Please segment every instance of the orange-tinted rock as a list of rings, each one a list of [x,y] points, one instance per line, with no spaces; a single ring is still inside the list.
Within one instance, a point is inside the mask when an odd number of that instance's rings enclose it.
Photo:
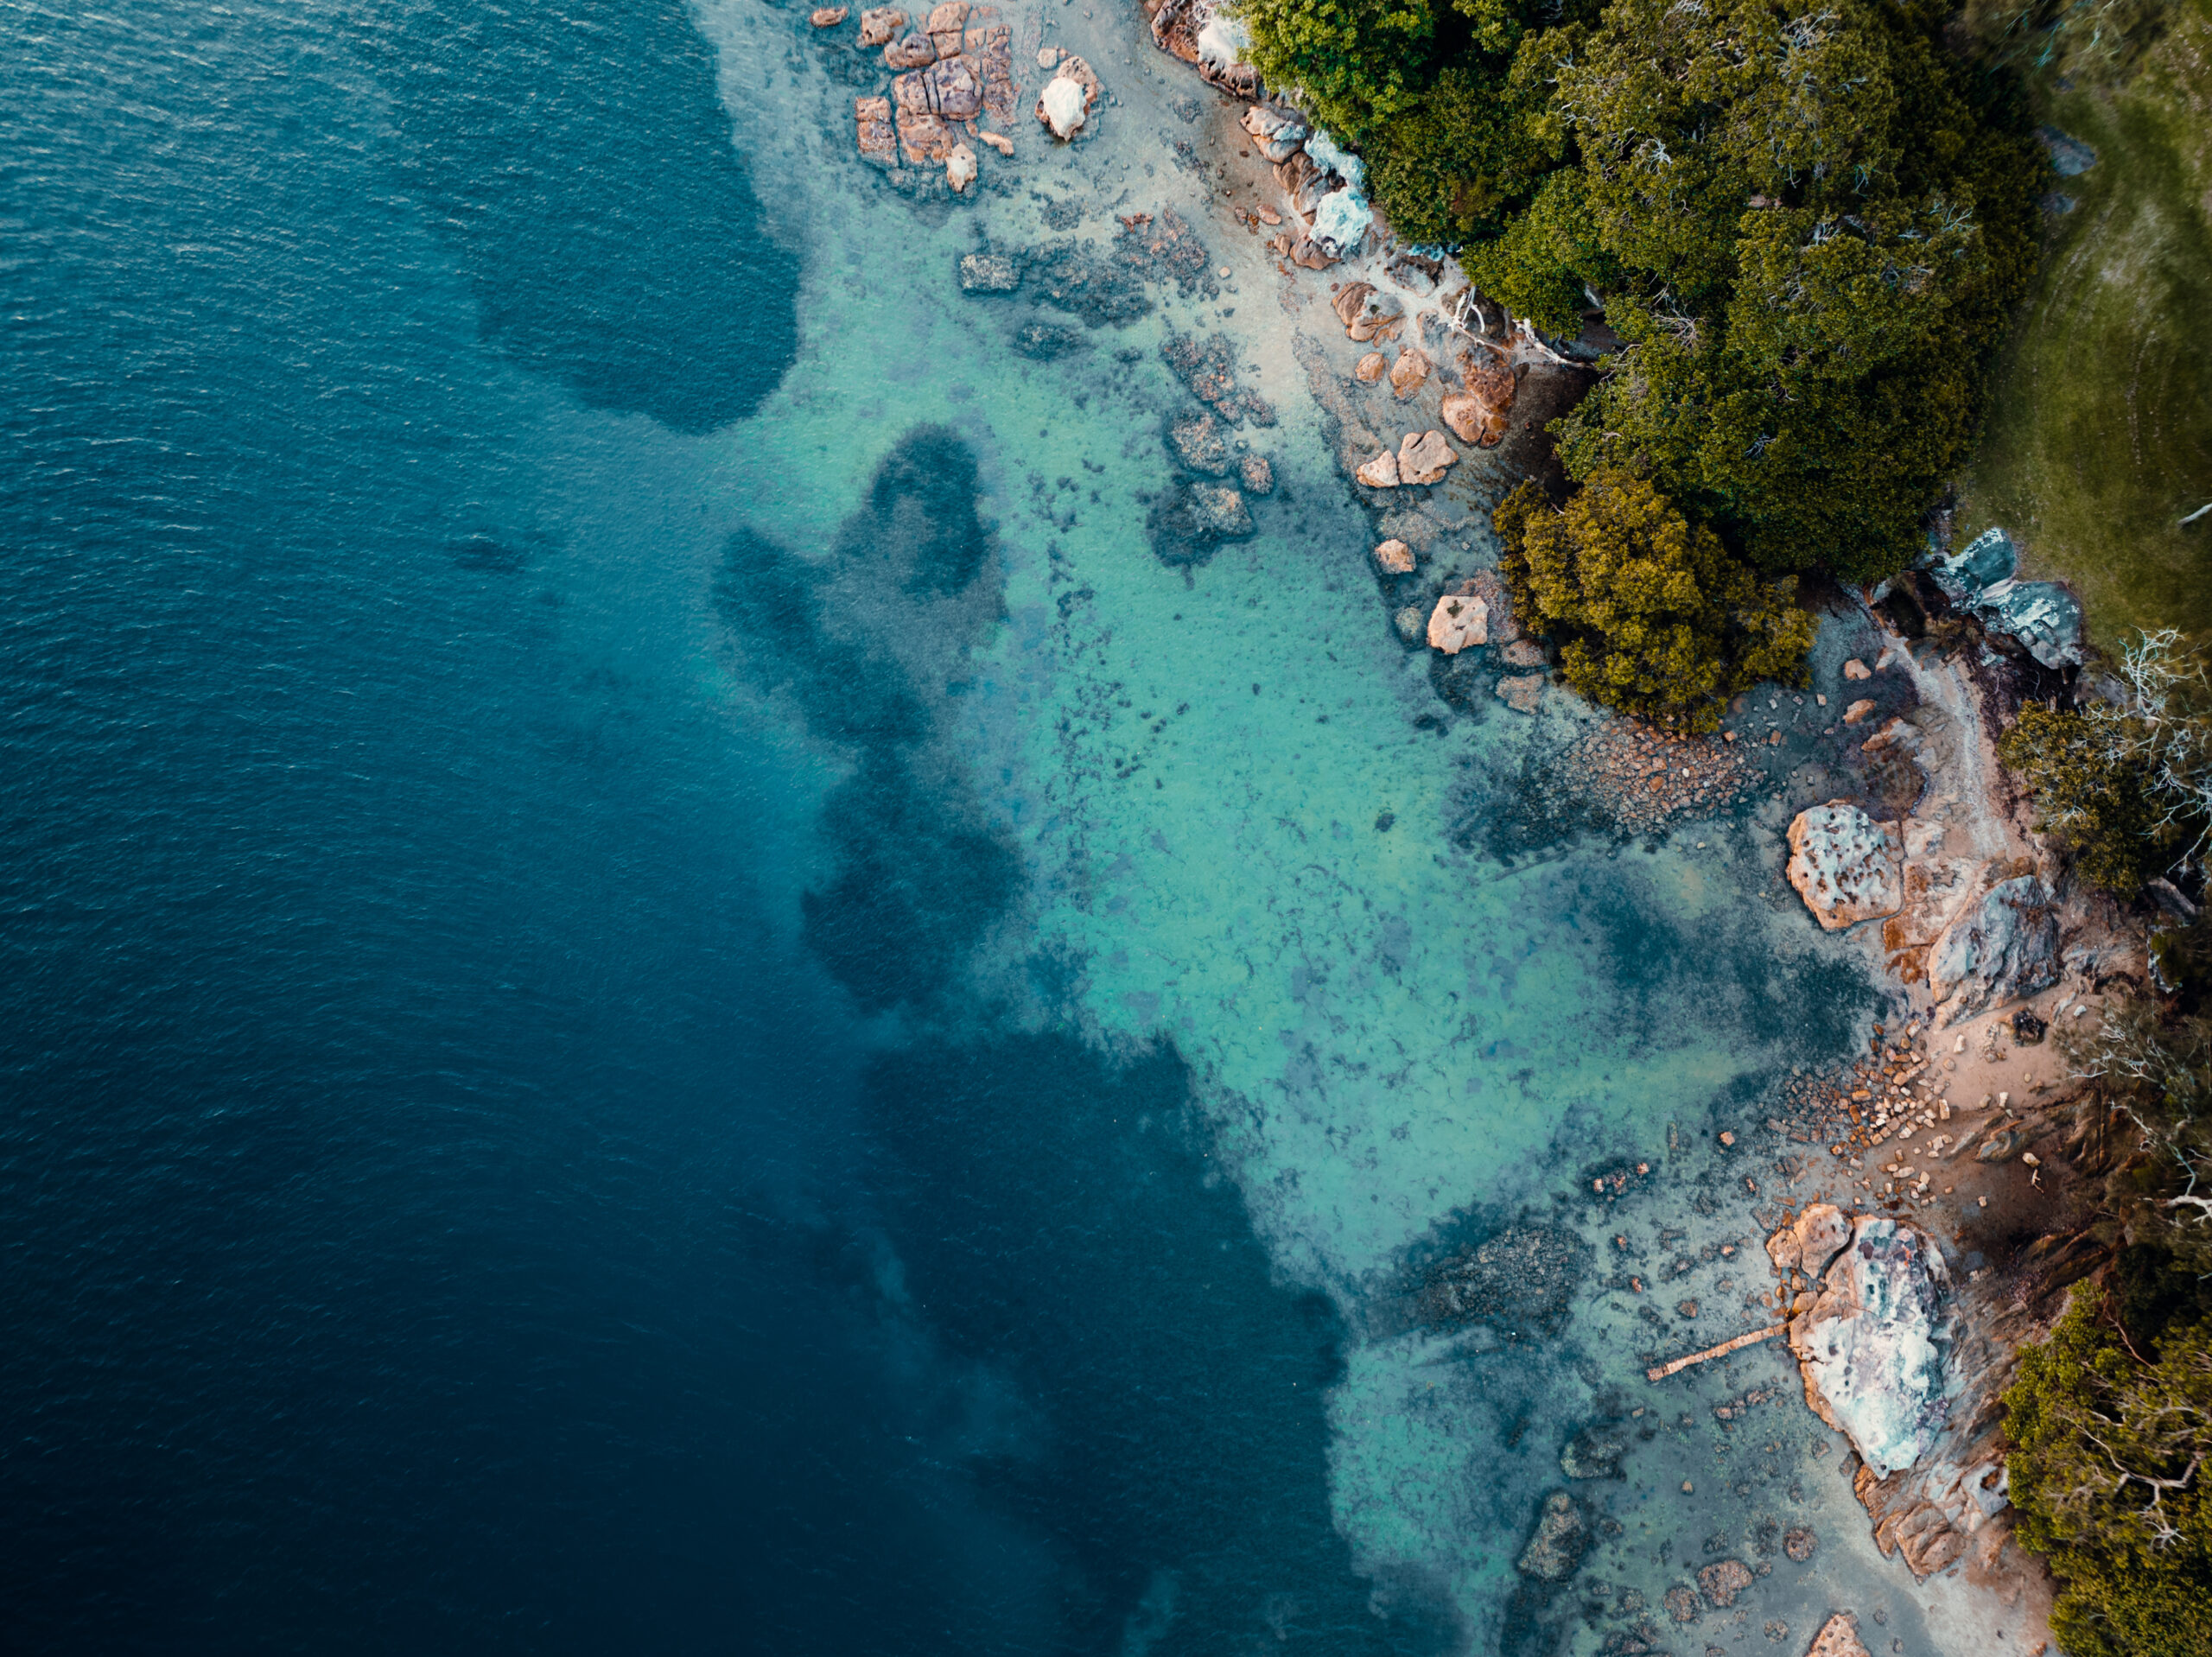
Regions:
[[[892,105],[887,98],[874,97],[855,98],[855,116],[859,152],[864,160],[887,168],[898,165],[897,139],[892,124]]]
[[[1426,354],[1417,346],[1409,346],[1401,351],[1390,371],[1390,381],[1395,395],[1402,400],[1413,396],[1429,378],[1433,365]]]
[[[833,28],[843,22],[850,14],[848,6],[840,6],[819,8],[810,12],[809,21],[812,27],[818,29]]]
[[[1374,548],[1373,556],[1377,566],[1385,573],[1395,575],[1411,574],[1416,566],[1413,550],[1402,541],[1393,538],[1383,542]]]
[[[1356,368],[1357,378],[1363,382],[1372,383],[1382,378],[1388,365],[1386,359],[1381,352],[1370,352],[1361,358]]]
[[[1393,488],[1398,486],[1400,482],[1397,455],[1388,450],[1358,467],[1355,475],[1359,483],[1376,488]]]
[[[864,48],[887,45],[899,35],[909,19],[903,10],[889,8],[866,9],[861,13],[859,44]]]
[[[1417,486],[1432,485],[1441,480],[1447,468],[1459,458],[1439,432],[1432,430],[1419,435],[1407,434],[1396,459],[1401,482]]]

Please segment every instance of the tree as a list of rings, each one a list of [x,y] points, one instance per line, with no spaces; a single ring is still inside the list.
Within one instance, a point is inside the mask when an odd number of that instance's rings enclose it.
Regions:
[[[2212,1648],[2212,1504],[2206,1501],[2207,1462],[2212,1459],[2212,1321],[2163,1329],[2151,1354],[2141,1353],[2110,1309],[2103,1288],[2085,1284],[2074,1290],[2069,1309],[2044,1343],[2022,1348],[2017,1379],[2005,1395],[2009,1495],[2021,1516],[2018,1534],[2023,1545],[2045,1555],[2062,1586],[2051,1618],[2052,1631],[2072,1657],[2193,1657]]]
[[[1711,529],[1692,526],[1650,483],[1609,467],[1593,473],[1562,509],[1554,507],[1536,484],[1522,483],[1497,509],[1493,522],[1506,547],[1500,566],[1524,626],[1562,638],[1561,660],[1570,685],[1593,700],[1698,733],[1715,729],[1729,697],[1762,680],[1803,685],[1815,621],[1795,603],[1795,580],[1771,581],[1731,556]]]
[[[1999,742],[1999,758],[2024,780],[2036,799],[2038,830],[2050,834],[2072,851],[2084,878],[2121,898],[2133,898],[2145,882],[2202,849],[2212,829],[2212,688],[2202,657],[2181,648],[2178,634],[2171,629],[2141,635],[2122,649],[2114,700],[2092,702],[2077,712],[2061,712],[2031,704]]]

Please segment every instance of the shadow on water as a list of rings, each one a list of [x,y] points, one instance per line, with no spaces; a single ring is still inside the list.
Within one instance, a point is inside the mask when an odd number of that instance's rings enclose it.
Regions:
[[[715,598],[756,679],[792,698],[817,736],[857,749],[855,771],[831,794],[817,826],[836,863],[829,881],[802,897],[805,937],[811,950],[867,1011],[937,1001],[948,992],[963,958],[1012,902],[1020,883],[1017,857],[983,822],[963,761],[942,733],[940,714],[970,645],[1000,615],[1001,583],[991,526],[977,512],[977,467],[971,449],[945,428],[923,425],[907,435],[881,462],[861,508],[842,525],[829,560],[810,564],[749,529],[729,538]]]
[[[365,47],[395,98],[398,174],[404,187],[457,245],[477,302],[481,336],[511,361],[565,382],[588,406],[648,415],[676,431],[698,435],[749,414],[777,384],[797,351],[791,257],[764,238],[760,206],[717,93],[715,55],[679,0],[564,0],[556,27],[538,9],[493,7],[456,0],[416,0],[394,23],[362,32]]]
[[[875,1184],[908,1290],[952,1352],[1003,1367],[1044,1428],[1020,1450],[977,1454],[969,1463],[984,1503],[1050,1544],[1059,1650],[1414,1652],[1449,1646],[1450,1630],[1421,1604],[1372,1603],[1328,1516],[1323,1391],[1338,1379],[1344,1330],[1324,1298],[1277,1287],[1233,1185],[1213,1171],[1192,1127],[1188,1071],[1172,1049],[1155,1049],[1120,1067],[1069,1037],[1037,1035],[978,1046],[928,1045],[877,1060],[864,1085],[864,1108],[880,1150]]]

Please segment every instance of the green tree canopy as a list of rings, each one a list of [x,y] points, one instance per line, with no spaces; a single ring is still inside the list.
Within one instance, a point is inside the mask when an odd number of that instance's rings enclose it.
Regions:
[[[1802,685],[1815,628],[1813,618],[1795,604],[1795,581],[1767,579],[1731,556],[1710,528],[1693,527],[1651,484],[1618,469],[1601,468],[1560,509],[1535,484],[1524,482],[1499,505],[1493,520],[1506,549],[1499,567],[1513,594],[1517,617],[1530,631],[1558,637],[1568,682],[1592,700],[1699,733],[1716,729],[1728,697],[1764,680]]]

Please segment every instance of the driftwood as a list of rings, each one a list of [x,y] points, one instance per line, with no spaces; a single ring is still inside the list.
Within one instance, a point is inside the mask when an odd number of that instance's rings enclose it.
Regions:
[[[1647,1371],[1648,1380],[1654,1381],[1664,1380],[1686,1368],[1727,1355],[1742,1349],[1783,1333],[1789,1326],[1784,1323],[1741,1335],[1708,1349],[1662,1364],[1650,1367]]]

